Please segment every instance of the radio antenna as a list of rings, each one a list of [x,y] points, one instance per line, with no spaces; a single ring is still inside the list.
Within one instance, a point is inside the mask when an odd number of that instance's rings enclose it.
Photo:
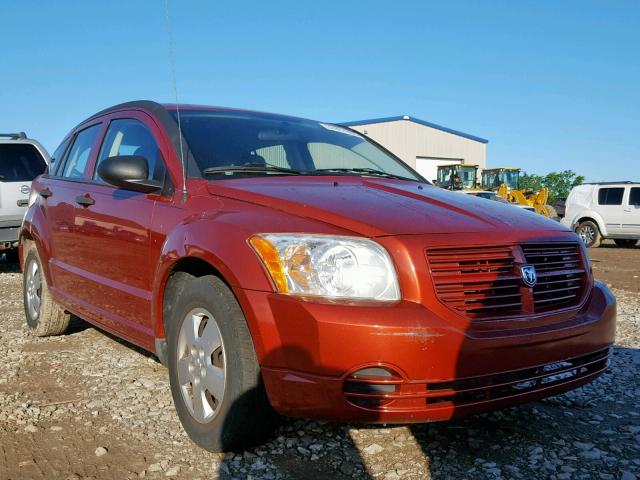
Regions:
[[[182,200],[184,204],[187,199],[187,167],[184,156],[183,137],[181,127],[181,120],[176,75],[175,57],[170,15],[169,0],[165,0],[166,25],[170,65],[172,78],[172,83],[175,99],[175,107],[178,127],[180,152],[179,150],[182,172]]]

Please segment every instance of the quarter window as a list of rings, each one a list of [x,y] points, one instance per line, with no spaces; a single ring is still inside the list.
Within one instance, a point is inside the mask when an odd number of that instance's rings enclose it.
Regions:
[[[598,205],[622,205],[622,201],[624,192],[624,188],[600,188],[598,195]]]
[[[101,125],[97,124],[86,129],[78,133],[67,157],[66,163],[64,168],[63,177],[70,178],[83,178],[96,138],[100,130]]]
[[[60,144],[51,157],[51,161],[49,166],[49,170],[50,174],[54,175],[59,164],[64,154],[65,153],[70,142],[70,137]]]
[[[629,205],[636,206],[640,206],[640,187],[634,187],[630,189]]]
[[[163,181],[165,169],[161,154],[156,142],[153,136],[146,126],[140,121],[133,119],[118,119],[111,122],[104,140],[96,166],[93,179],[105,183],[100,177],[98,171],[99,165],[107,158],[118,156],[127,156],[132,155],[144,157],[148,161],[149,170],[148,179]]]

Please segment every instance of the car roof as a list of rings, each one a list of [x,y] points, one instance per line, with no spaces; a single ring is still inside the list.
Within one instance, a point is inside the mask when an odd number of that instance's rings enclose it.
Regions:
[[[640,185],[640,182],[626,181],[613,181],[609,182],[597,182],[585,183],[581,185]]]
[[[136,100],[115,105],[102,110],[88,118],[84,123],[97,117],[122,110],[133,109],[140,109],[148,112],[155,116],[161,115],[161,109],[168,113],[175,110],[186,111],[216,111],[246,113],[260,115],[267,115],[271,117],[294,120],[310,120],[305,118],[301,117],[269,112],[229,107],[194,104],[157,103],[149,100]]]

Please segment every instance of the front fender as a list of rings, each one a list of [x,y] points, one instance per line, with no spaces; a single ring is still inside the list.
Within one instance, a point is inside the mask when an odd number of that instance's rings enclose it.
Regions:
[[[260,310],[262,306],[257,306],[249,300],[250,292],[273,292],[274,288],[264,266],[248,243],[248,238],[257,233],[298,231],[340,235],[352,233],[345,230],[313,219],[296,217],[280,211],[229,199],[217,199],[216,208],[212,208],[211,197],[192,199],[191,212],[197,212],[177,222],[167,233],[162,246],[154,278],[153,291],[152,317],[155,321],[155,338],[164,338],[165,334],[162,316],[164,291],[170,275],[180,261],[187,258],[195,258],[206,262],[212,266],[232,289],[242,309],[254,341],[256,352],[260,360],[264,351],[262,339],[274,330],[272,316]],[[158,214],[158,218],[166,223],[174,210]]]

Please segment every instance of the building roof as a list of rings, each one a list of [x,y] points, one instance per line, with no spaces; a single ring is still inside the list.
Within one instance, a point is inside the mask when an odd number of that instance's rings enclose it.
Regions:
[[[406,115],[401,116],[396,116],[363,120],[339,123],[341,125],[349,127],[354,126],[368,125],[382,123],[405,120],[409,121],[455,135],[475,141],[486,144],[488,140],[436,124],[430,122]]]

